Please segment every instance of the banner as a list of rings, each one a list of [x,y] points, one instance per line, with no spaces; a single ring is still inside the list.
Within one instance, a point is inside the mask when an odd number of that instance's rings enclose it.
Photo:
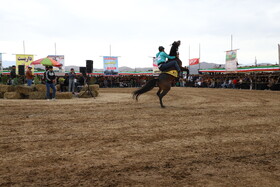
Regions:
[[[119,71],[118,70],[118,57],[110,56],[105,56],[103,57],[104,69],[104,75],[118,75]]]
[[[192,58],[194,59],[189,59],[189,65],[194,65],[199,64],[199,60],[201,59],[198,58]]]
[[[0,53],[0,70],[2,70],[3,69],[2,64],[2,53]]]
[[[159,76],[159,75],[161,72],[158,67],[156,58],[154,56],[153,59],[153,75],[155,76]]]
[[[34,61],[34,55],[18,54],[16,54],[16,74],[18,74],[18,66],[20,65],[24,65],[25,67],[25,71],[27,70],[29,65],[30,65],[30,63]],[[32,71],[34,74],[34,67],[33,65]]]
[[[58,67],[60,70],[64,70],[65,68],[64,69],[65,65],[64,55],[49,55],[46,57],[51,58],[52,58],[52,59],[57,61],[58,62],[62,64],[62,66]]]
[[[226,71],[237,71],[237,62],[238,64],[237,57],[237,50],[230,50],[232,51],[227,51],[226,54],[226,62],[225,67]]]

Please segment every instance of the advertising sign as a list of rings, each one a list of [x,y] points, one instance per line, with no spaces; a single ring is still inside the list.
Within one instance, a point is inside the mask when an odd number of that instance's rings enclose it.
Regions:
[[[226,71],[237,71],[237,50],[229,50],[231,51],[226,51],[226,62],[225,67]]]
[[[2,70],[2,53],[0,53],[0,70]]]
[[[16,74],[18,74],[18,66],[20,65],[24,65],[25,67],[25,72],[28,68],[28,67],[31,63],[32,62],[34,61],[34,55],[22,54],[16,54]],[[34,66],[32,69],[33,73],[34,71]]]
[[[118,70],[118,57],[110,56],[105,56],[103,57],[104,67],[104,75],[118,75],[119,71]]]

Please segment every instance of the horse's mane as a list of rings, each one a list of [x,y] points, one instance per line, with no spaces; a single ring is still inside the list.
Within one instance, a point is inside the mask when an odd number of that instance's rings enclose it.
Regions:
[[[169,56],[177,56],[178,52],[179,44],[180,46],[180,41],[174,41],[170,50]]]

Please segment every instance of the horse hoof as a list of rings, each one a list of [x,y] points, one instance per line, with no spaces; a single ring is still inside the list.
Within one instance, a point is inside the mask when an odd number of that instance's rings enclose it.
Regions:
[[[166,107],[162,105],[161,108],[165,108]]]

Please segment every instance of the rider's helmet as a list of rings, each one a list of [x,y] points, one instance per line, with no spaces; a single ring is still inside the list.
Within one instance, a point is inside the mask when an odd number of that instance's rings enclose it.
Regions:
[[[159,51],[163,51],[164,49],[164,47],[163,46],[159,46],[158,50],[159,48]]]

